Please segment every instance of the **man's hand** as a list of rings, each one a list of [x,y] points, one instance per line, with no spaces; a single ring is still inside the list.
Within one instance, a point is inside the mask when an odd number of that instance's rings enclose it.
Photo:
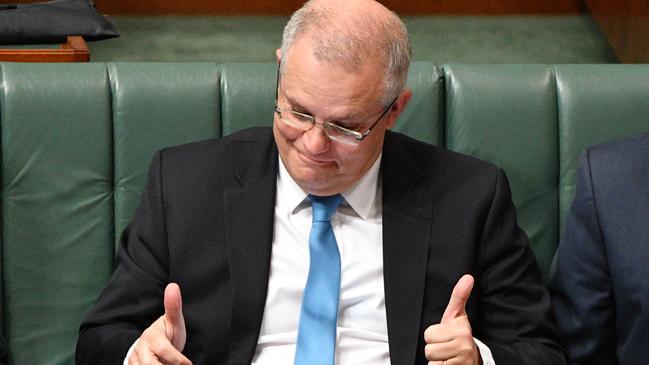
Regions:
[[[426,345],[425,348],[425,354],[430,365],[480,364],[482,363],[477,346],[474,341],[470,324],[465,310],[465,306],[473,288],[474,282],[474,278],[470,275],[464,275],[457,283],[454,288],[440,323],[429,327],[425,330],[424,337]]]
[[[181,354],[186,342],[186,334],[184,318],[182,312],[182,300],[179,285],[172,283],[166,286],[164,294],[164,301],[165,313],[148,328],[143,333],[139,339],[131,355],[128,360],[128,365],[191,365],[191,361]]]

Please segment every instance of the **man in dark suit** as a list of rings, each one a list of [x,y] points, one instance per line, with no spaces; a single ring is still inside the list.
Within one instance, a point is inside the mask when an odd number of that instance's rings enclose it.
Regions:
[[[550,302],[525,234],[518,228],[506,176],[493,165],[389,132],[410,99],[411,91],[404,88],[411,53],[407,33],[398,16],[371,0],[315,0],[295,13],[286,27],[279,59],[274,127],[252,129],[217,140],[166,149],[155,155],[142,202],[123,238],[114,275],[81,329],[77,350],[77,364],[117,364],[125,360],[131,364],[286,364],[357,364],[517,364],[564,364],[566,358],[550,316]],[[334,294],[319,275],[321,254],[312,235],[318,222],[330,227],[318,237],[333,244],[340,267],[323,276],[336,278]],[[316,218],[316,203],[332,197],[342,202],[327,219]],[[332,334],[330,317],[312,308],[335,297]],[[327,330],[310,338],[313,322]],[[317,296],[312,298],[311,280],[321,284]]]
[[[591,147],[582,155],[578,176],[576,193],[552,269],[550,286],[559,329],[568,346],[571,362],[577,364],[635,364],[646,363],[649,358],[649,268],[647,262],[649,258],[649,133],[640,136]]]

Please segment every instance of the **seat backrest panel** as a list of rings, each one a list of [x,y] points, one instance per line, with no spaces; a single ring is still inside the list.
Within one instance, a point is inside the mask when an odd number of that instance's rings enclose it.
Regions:
[[[558,204],[557,188],[558,176],[558,146],[556,93],[553,68],[543,65],[473,65],[451,64],[445,66],[446,96],[446,146],[450,149],[489,161],[504,169],[509,179],[520,225],[527,233],[541,269],[546,273],[554,254],[557,240]]]
[[[169,63],[115,63],[108,65],[111,83],[112,105],[112,113],[114,121],[115,185],[115,219],[116,245],[119,240],[120,234],[130,221],[139,202],[147,176],[148,166],[155,151],[166,147],[221,136],[221,116],[219,78],[219,71],[216,64],[206,63],[179,64]]]
[[[560,146],[560,181],[559,185],[560,209],[560,221],[562,226],[573,199],[579,156],[588,146],[649,131],[649,65],[556,65],[556,73],[558,94]]]
[[[68,65],[44,65],[2,64],[3,92],[0,99],[2,114],[2,273],[4,281],[4,332],[8,345],[8,363],[13,364],[72,364],[78,325],[93,304],[97,294],[105,284],[112,271],[113,249],[105,244],[113,241],[112,213],[113,209],[112,135],[110,115],[110,96],[105,64],[89,64],[72,67]]]

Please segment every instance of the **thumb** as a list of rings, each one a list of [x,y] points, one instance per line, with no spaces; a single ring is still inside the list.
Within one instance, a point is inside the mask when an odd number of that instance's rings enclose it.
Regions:
[[[453,290],[448,304],[441,319],[441,323],[444,324],[449,322],[453,319],[462,316],[466,314],[465,307],[474,285],[474,279],[470,274],[466,274],[459,279]]]
[[[165,330],[167,337],[171,342],[175,348],[181,351],[184,347],[186,338],[185,324],[182,309],[182,299],[179,286],[175,283],[171,283],[167,285],[164,293],[165,323]]]

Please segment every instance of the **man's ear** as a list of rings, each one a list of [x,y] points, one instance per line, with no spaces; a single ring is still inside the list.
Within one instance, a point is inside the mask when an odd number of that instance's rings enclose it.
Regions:
[[[389,112],[388,116],[388,120],[386,121],[386,125],[388,129],[392,128],[396,122],[397,118],[403,111],[410,100],[412,96],[412,91],[407,88],[400,93],[397,99],[392,106]]]
[[[276,57],[278,62],[280,62],[282,54],[281,48],[277,48],[275,54],[276,52]]]

